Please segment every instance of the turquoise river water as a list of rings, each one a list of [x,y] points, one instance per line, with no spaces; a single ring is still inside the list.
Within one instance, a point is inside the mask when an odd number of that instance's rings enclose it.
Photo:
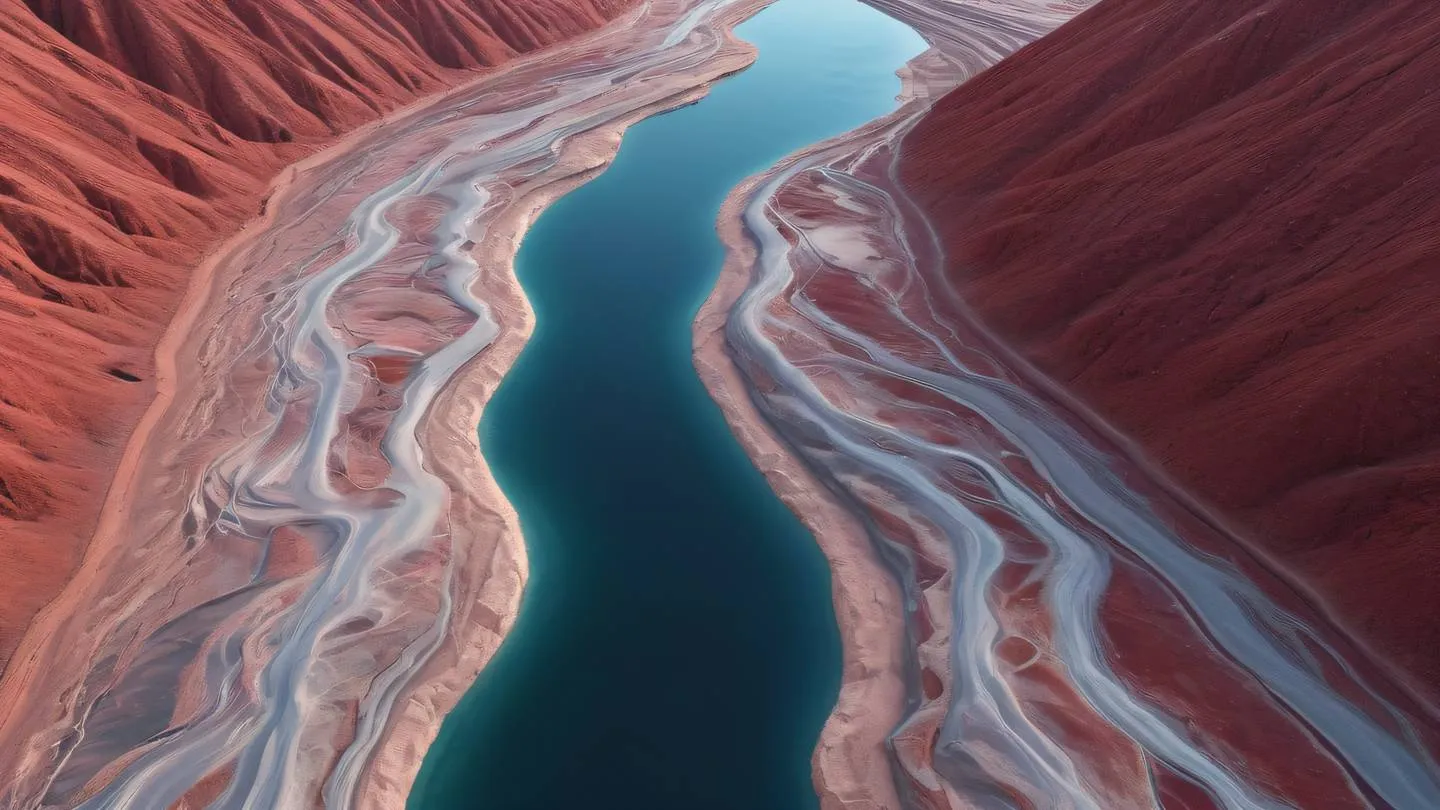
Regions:
[[[893,110],[900,85],[894,71],[924,47],[913,30],[854,0],[781,0],[737,29],[760,49],[753,67],[718,84],[703,102],[640,123],[627,133],[616,162],[599,178],[563,198],[540,217],[523,242],[516,270],[537,314],[536,332],[486,412],[481,428],[483,452],[522,520],[532,572],[515,631],[442,727],[410,799],[410,810],[560,808],[799,810],[816,805],[809,769],[811,751],[839,687],[841,649],[831,605],[827,564],[810,535],[775,496],[732,435],[691,366],[691,320],[714,283],[724,255],[714,231],[719,206],[731,188],[791,152]]]

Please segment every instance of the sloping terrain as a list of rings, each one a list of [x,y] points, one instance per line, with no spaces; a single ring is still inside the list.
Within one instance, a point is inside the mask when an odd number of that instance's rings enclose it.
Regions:
[[[1440,147],[1440,16],[1423,0],[1278,0],[1220,4],[1189,0],[1104,0],[1099,6],[948,95],[905,142],[901,178],[941,230],[951,277],[965,301],[1003,338],[1146,449],[1153,460],[1312,588],[1333,614],[1433,691],[1440,682],[1440,537]]]
[[[0,608],[0,666],[31,616],[50,599],[77,564],[105,493],[108,474],[150,394],[152,348],[183,293],[188,274],[203,253],[256,211],[275,171],[342,132],[427,93],[443,89],[482,69],[596,27],[628,6],[631,0],[303,0],[0,0],[0,269],[0,567],[10,581]]]

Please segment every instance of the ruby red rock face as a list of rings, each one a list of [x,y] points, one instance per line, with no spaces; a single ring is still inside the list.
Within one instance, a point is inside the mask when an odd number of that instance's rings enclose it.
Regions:
[[[1310,587],[1332,615],[1405,671],[1430,701],[1440,697],[1440,591],[1433,586],[1440,561],[1436,530],[1440,492],[1440,291],[1434,275],[1440,266],[1440,110],[1431,97],[1440,72],[1440,22],[1429,3],[1289,0],[1255,4],[1106,0],[1091,12],[944,98],[905,141],[901,177],[940,231],[954,288],[985,322],[1048,375],[1141,445],[1152,460]]]
[[[78,563],[122,445],[153,392],[152,347],[183,295],[190,270],[206,250],[262,206],[261,195],[274,172],[327,140],[410,100],[457,83],[472,69],[489,67],[596,27],[631,4],[626,0],[538,0],[339,3],[316,4],[294,0],[85,2],[0,0],[0,266],[0,538],[0,566],[25,587],[11,588],[0,605],[0,666],[9,657],[30,617],[53,597]]]

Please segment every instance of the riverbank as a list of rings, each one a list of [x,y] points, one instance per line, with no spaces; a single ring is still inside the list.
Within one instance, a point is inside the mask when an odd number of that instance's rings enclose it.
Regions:
[[[877,543],[850,505],[824,484],[756,408],[751,387],[761,381],[748,378],[734,362],[725,334],[733,311],[750,284],[758,253],[744,217],[755,199],[769,196],[798,167],[816,164],[821,157],[843,163],[847,154],[857,161],[893,146],[934,101],[963,80],[1004,55],[1005,50],[986,50],[983,33],[958,30],[961,21],[934,14],[925,3],[874,3],[887,14],[916,28],[933,46],[898,70],[903,83],[896,111],[853,132],[808,148],[738,186],[725,200],[716,228],[728,252],[719,280],[694,321],[694,366],[740,441],[775,490],[809,528],[829,560],[833,574],[833,600],[844,643],[843,679],[838,704],[824,728],[813,759],[814,782],[825,810],[895,808],[908,805],[895,790],[901,779],[892,756],[891,736],[923,700],[910,683],[920,677],[908,647],[917,643],[906,621],[909,597],[900,588],[895,574],[879,556]],[[949,681],[948,668],[932,666],[940,678]],[[975,45],[955,48],[954,41],[968,42],[967,32]],[[952,45],[944,51],[933,47],[937,41]],[[785,214],[767,206],[765,210],[783,219]]]
[[[475,452],[474,425],[485,399],[528,335],[532,318],[508,266],[522,231],[541,207],[603,168],[625,127],[641,118],[697,99],[715,79],[743,67],[753,54],[727,32],[764,3],[656,3],[561,50],[516,63],[386,121],[289,170],[271,194],[266,213],[206,263],[160,348],[161,391],[131,441],[106,505],[104,526],[75,579],[35,623],[0,688],[0,756],[14,776],[4,795],[19,802],[57,795],[128,807],[146,784],[182,805],[238,802],[253,788],[301,805],[399,807],[440,718],[512,623],[526,569],[515,521]],[[374,308],[390,284],[414,285],[380,264],[372,282],[348,273],[368,234],[344,223],[371,187],[402,182],[426,154],[462,134],[465,116],[527,109],[552,117],[562,108],[543,98],[547,82],[564,93],[567,80],[579,87],[568,126],[556,118],[543,133],[515,128],[514,162],[474,181],[488,185],[474,219],[476,292],[421,303],[453,337],[387,332],[394,317]],[[285,319],[329,314],[331,305],[355,310],[344,331],[365,337],[339,365],[341,389],[362,392],[355,412],[338,412],[312,368],[314,327]],[[280,761],[273,775],[244,784],[239,768],[260,767],[245,751],[282,730],[299,759]],[[477,356],[443,355],[456,369],[452,385],[425,377],[451,340]],[[636,73],[648,66],[650,75],[611,92],[590,74],[608,69]],[[269,690],[279,655],[301,680],[290,695]],[[411,419],[426,426],[412,455],[398,446]],[[367,358],[377,352],[408,370],[398,381]],[[332,304],[303,304],[314,292],[351,291]],[[301,721],[293,730],[256,721],[282,712]],[[187,654],[156,657],[183,631]],[[326,265],[345,286],[307,281]],[[293,479],[298,487],[282,507],[275,482]],[[404,513],[423,524],[386,538]],[[325,595],[349,582],[363,591],[338,600]],[[443,493],[428,484],[418,459],[438,473]],[[392,411],[400,396],[431,408]],[[388,440],[364,439],[377,417]],[[358,547],[357,527],[381,545]],[[409,678],[398,678],[381,664],[392,659]],[[220,621],[210,604],[225,604],[233,614]],[[551,143],[561,144],[555,164],[545,166]],[[129,707],[106,701],[110,694],[129,695]],[[355,597],[378,601],[367,617]],[[434,130],[407,140],[406,130],[424,126]],[[228,651],[239,643],[249,652],[237,661]],[[385,593],[391,578],[413,586]],[[354,635],[373,637],[357,649]]]
[[[812,473],[772,431],[756,409],[744,379],[726,351],[725,329],[729,311],[746,287],[756,252],[742,225],[739,213],[761,181],[758,177],[736,188],[722,209],[718,234],[728,250],[721,278],[694,321],[696,371],[722,410],[736,437],[784,503],[802,520],[826,555],[832,570],[832,599],[844,646],[840,699],[821,733],[812,761],[814,784],[824,810],[901,807],[886,750],[887,737],[900,721],[906,698],[904,679],[906,659],[902,647],[906,638],[902,596],[895,580],[878,560],[864,525]]]
[[[904,720],[894,728],[854,728],[842,707],[827,728],[816,770],[850,743],[860,767],[885,755],[905,805],[953,808],[1003,795],[1018,804],[1135,809],[1195,801],[1227,807],[1367,806],[1372,794],[1395,806],[1429,807],[1437,794],[1429,724],[1321,615],[1143,473],[1119,447],[1034,388],[966,312],[943,275],[940,246],[896,179],[894,148],[912,120],[899,115],[853,136],[809,149],[748,183],[729,200],[719,230],[733,250],[727,273],[696,324],[697,366],[760,467],[781,491],[805,486],[786,500],[809,512],[805,500],[834,494],[830,507],[849,509],[866,521],[874,548],[867,560],[900,583],[905,642],[898,671],[905,690]],[[976,2],[938,9],[879,4],[899,17],[919,19],[939,58],[912,62],[912,71],[959,81],[1074,11],[1041,4]],[[852,641],[847,646],[847,689],[856,694],[894,677],[891,660]],[[837,569],[854,569],[855,541],[818,519],[811,524]],[[887,784],[850,794],[865,806],[882,805]],[[865,590],[837,583],[837,613]],[[847,637],[885,622],[854,613]]]

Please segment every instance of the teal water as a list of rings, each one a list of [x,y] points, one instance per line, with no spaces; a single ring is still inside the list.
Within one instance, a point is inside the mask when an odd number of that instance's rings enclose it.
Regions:
[[[721,202],[734,185],[798,149],[893,110],[898,67],[924,47],[912,30],[853,0],[782,0],[737,29],[760,49],[757,64],[720,84],[700,103],[641,123],[630,130],[611,169],[550,207],[524,239],[516,269],[537,313],[537,331],[488,408],[481,426],[482,450],[521,517],[532,574],[515,631],[444,724],[409,801],[410,810],[568,808],[795,810],[816,806],[809,769],[811,750],[839,689],[841,649],[830,601],[828,568],[812,537],[776,497],[731,434],[691,366],[690,322],[714,283],[724,255],[713,229]]]

